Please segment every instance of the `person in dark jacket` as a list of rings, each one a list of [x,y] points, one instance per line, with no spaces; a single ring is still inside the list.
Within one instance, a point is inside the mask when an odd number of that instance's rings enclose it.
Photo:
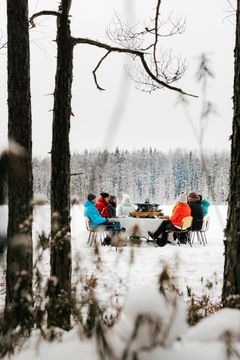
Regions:
[[[111,194],[110,199],[107,205],[108,207],[110,218],[116,218],[116,214],[117,200],[116,196],[112,195]]]
[[[193,218],[192,226],[192,230],[201,230],[203,222],[203,210],[201,204],[201,200],[199,196],[194,192],[190,192],[188,196],[188,203],[191,209],[191,215]]]

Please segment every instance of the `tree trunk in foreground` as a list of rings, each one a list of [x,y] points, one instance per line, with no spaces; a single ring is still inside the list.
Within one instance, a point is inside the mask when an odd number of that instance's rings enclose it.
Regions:
[[[240,307],[240,0],[237,1],[236,26],[235,60],[234,91],[233,101],[234,105],[233,124],[232,136],[231,155],[230,184],[230,189],[228,203],[228,209],[227,226],[225,230],[226,239],[225,242],[225,263],[224,268],[223,291],[222,295],[224,306]]]
[[[70,230],[70,151],[69,140],[71,109],[71,92],[73,63],[73,45],[70,31],[69,12],[71,0],[62,0],[59,11],[60,15],[57,20],[57,66],[55,82],[53,119],[52,151],[51,153],[52,159],[51,198],[51,235],[52,239],[51,244],[51,276],[56,278],[55,290],[53,291],[54,286],[49,292],[50,298],[48,316],[48,324],[68,329],[70,326],[70,320],[71,310],[70,306],[71,296],[71,253]]]
[[[22,224],[32,215],[30,204],[32,197],[32,136],[31,113],[30,78],[29,24],[28,21],[28,0],[7,0],[7,19],[8,41],[8,133],[9,139],[14,141],[22,146],[24,150],[24,154],[16,158],[18,168],[20,173],[9,172],[8,181],[8,203],[9,207],[8,222],[8,241],[7,260],[6,283],[6,307],[16,301],[16,284],[19,284],[19,276],[24,275],[24,287],[27,292],[31,294],[32,282],[32,234],[31,219],[25,223],[23,227],[18,227]],[[17,326],[17,318],[14,325]]]

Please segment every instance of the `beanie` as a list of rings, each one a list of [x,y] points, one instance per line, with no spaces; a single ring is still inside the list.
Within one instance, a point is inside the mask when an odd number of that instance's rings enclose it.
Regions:
[[[197,196],[196,192],[191,192],[187,195],[192,198],[198,197]]]
[[[178,201],[182,203],[187,204],[187,197],[185,193],[181,193],[178,198]]]
[[[105,199],[105,198],[109,197],[109,194],[104,192],[103,191],[100,195]]]
[[[191,202],[195,202],[200,201],[200,197],[195,193],[190,193],[188,196],[188,201]]]
[[[90,202],[91,201],[97,197],[95,195],[90,193],[91,194],[88,194],[87,198]]]

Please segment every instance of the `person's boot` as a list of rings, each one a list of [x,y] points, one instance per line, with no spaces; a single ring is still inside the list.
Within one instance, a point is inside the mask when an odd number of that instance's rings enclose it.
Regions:
[[[108,246],[111,245],[111,237],[107,235],[104,239],[103,242],[103,246],[107,246],[106,245]]]
[[[148,234],[152,239],[156,240],[157,238],[153,232],[149,231],[148,230]]]
[[[162,238],[157,238],[157,241],[156,242],[158,246],[163,247],[167,244],[167,238],[165,237],[160,237]]]

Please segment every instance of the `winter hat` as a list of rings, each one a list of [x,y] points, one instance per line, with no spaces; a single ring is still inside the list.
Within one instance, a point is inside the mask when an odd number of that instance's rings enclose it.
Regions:
[[[201,200],[200,199],[200,198],[195,192],[191,192],[190,194],[189,192],[188,199],[189,201],[194,202]]]
[[[109,197],[109,194],[104,192],[103,191],[100,195],[105,199],[105,198]]]
[[[187,203],[187,197],[185,193],[181,193],[178,198],[178,201],[185,204]]]
[[[198,196],[197,195],[196,192],[190,192],[188,195],[188,197],[194,198]]]
[[[121,205],[127,205],[131,204],[130,196],[126,194],[123,194],[122,197]]]
[[[96,197],[95,195],[90,193],[89,195],[88,193],[87,199],[90,201],[94,200]]]

